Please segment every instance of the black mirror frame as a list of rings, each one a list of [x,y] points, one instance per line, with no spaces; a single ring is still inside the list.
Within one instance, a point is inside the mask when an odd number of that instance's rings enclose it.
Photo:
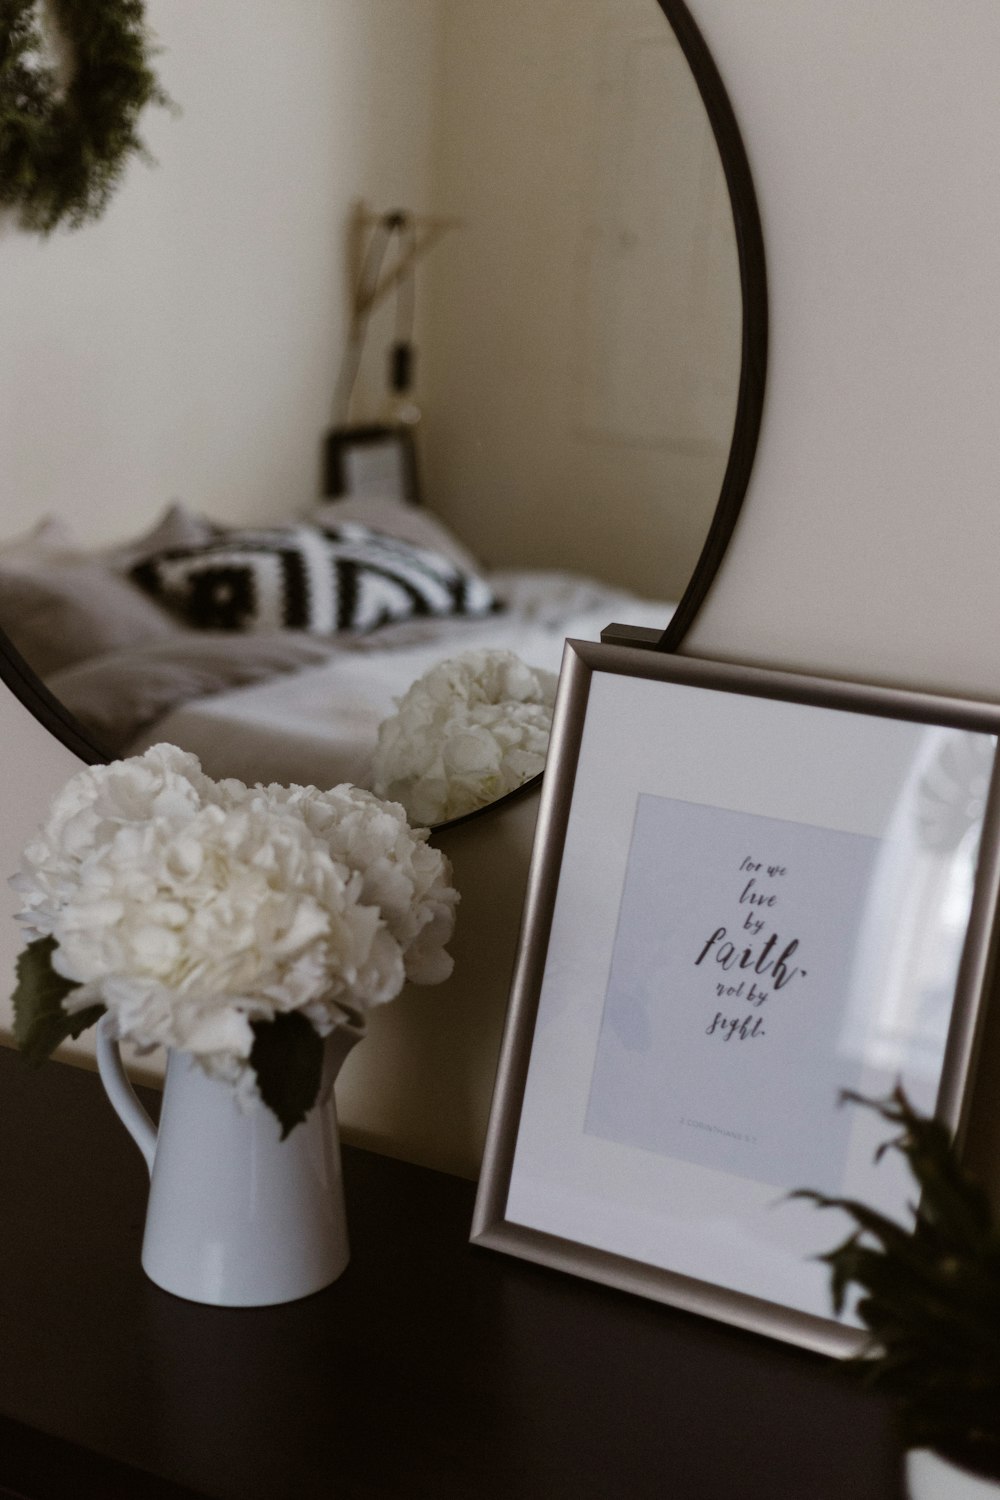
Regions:
[[[656,646],[661,651],[676,651],[684,640],[719,569],[740,514],[757,447],[763,413],[768,343],[768,305],[766,264],[761,219],[747,155],[734,112],[714,60],[684,0],[659,0],[694,76],[714,134],[729,191],[737,249],[743,313],[740,379],[729,457],[713,519],[694,570],[675,612]]]
[[[715,62],[684,0],[657,0],[690,66],[712,127],[729,191],[737,248],[743,312],[740,379],[730,452],[716,509],[694,571],[670,621],[659,640],[648,644],[663,652],[676,651],[685,638],[718,571],[737,522],[747,488],[759,436],[763,410],[768,338],[768,300],[763,234],[749,163],[733,110]],[[0,679],[45,728],[85,764],[102,764],[113,758],[48,689],[0,630]],[[541,782],[541,774],[500,800],[438,826],[436,832],[487,814],[507,802],[534,789]]]

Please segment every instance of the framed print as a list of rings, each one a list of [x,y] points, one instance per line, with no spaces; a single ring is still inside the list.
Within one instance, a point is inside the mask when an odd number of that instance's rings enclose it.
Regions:
[[[860,1200],[902,1218],[913,1187],[898,1152],[874,1159],[887,1127],[876,1112],[840,1103],[843,1089],[883,1098],[900,1081],[915,1106],[960,1129],[995,947],[1000,858],[997,752],[1000,707],[702,662],[626,647],[568,641],[565,652],[519,949],[472,1235],[474,1241],[830,1353],[848,1353],[861,1342],[856,1318],[832,1316],[828,1269],[816,1259],[847,1235],[848,1217],[789,1196],[798,1187]]]
[[[390,498],[415,504],[420,502],[415,436],[408,428],[399,426],[371,425],[335,429],[327,434],[325,457],[325,494],[331,498],[356,497]]]

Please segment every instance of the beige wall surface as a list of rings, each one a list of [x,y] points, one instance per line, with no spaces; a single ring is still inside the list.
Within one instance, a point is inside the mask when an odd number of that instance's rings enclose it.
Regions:
[[[563,566],[600,574],[653,598],[679,597],[697,557],[721,484],[730,442],[739,367],[741,303],[729,204],[712,133],[687,63],[655,0],[456,0],[444,8],[435,165],[435,198],[441,210],[463,220],[428,260],[424,284],[430,309],[422,367],[426,412],[426,468],[431,502],[496,565]]]
[[[181,113],[149,108],[140,129],[158,164],[151,168],[135,159],[102,221],[42,240],[3,222],[0,232],[0,535],[8,536],[55,511],[94,544],[138,532],[174,497],[220,520],[277,520],[310,504],[320,491],[320,440],[329,420],[347,313],[346,231],[351,204],[362,196],[421,205],[428,189],[432,74],[436,62],[438,0],[301,0],[276,6],[264,0],[204,0],[188,5],[150,0],[146,14],[161,48],[155,69]]]
[[[771,339],[763,429],[744,512],[721,573],[685,648],[694,653],[994,698],[1000,693],[997,578],[1000,561],[1000,304],[997,251],[1000,240],[1000,179],[996,167],[1000,9],[990,0],[969,0],[957,10],[930,0],[840,0],[833,6],[807,0],[697,0],[693,8],[722,71],[744,134],[762,213],[768,263]]]

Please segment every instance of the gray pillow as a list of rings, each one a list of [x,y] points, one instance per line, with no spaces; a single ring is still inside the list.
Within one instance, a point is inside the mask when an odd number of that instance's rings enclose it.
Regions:
[[[216,528],[205,518],[191,511],[179,501],[173,501],[165,510],[152,528],[134,539],[103,549],[97,555],[97,560],[105,563],[121,573],[128,573],[133,566],[155,553],[175,548],[197,547],[207,543],[216,534]]]
[[[83,723],[106,749],[120,754],[141,729],[179,705],[196,698],[328,661],[332,647],[300,632],[278,632],[247,635],[206,632],[181,632],[171,641],[157,641],[68,667],[49,679],[48,688]]]
[[[474,556],[442,522],[422,506],[404,503],[388,497],[346,497],[342,499],[318,503],[308,517],[311,522],[322,527],[338,527],[345,523],[356,522],[374,531],[446,557],[464,572],[481,573],[481,566]]]
[[[35,672],[43,678],[74,663],[121,648],[177,636],[180,628],[170,615],[128,580],[100,563],[78,561],[30,568],[0,566],[0,626]]]
[[[70,665],[127,646],[175,637],[180,629],[173,617],[134,585],[126,575],[137,562],[162,549],[203,545],[216,534],[212,524],[176,501],[169,504],[151,528],[135,538],[94,552],[83,552],[65,523],[57,517],[45,517],[28,533],[0,545],[0,625],[29,665],[43,678]]]
[[[33,567],[39,564],[77,558],[80,549],[69,528],[60,518],[53,515],[45,515],[26,532],[0,541],[0,566]]]

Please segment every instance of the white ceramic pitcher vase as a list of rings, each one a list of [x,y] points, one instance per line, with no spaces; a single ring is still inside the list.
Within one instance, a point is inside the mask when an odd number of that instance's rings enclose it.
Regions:
[[[308,1116],[281,1141],[278,1120],[264,1105],[242,1112],[228,1085],[208,1077],[186,1053],[169,1054],[159,1127],[155,1126],[140,1103],[125,1072],[108,1014],[98,1022],[96,1048],[99,1073],[110,1101],[145,1158],[151,1178],[142,1252],[144,1272],[160,1287],[188,1300],[221,1306],[265,1306],[302,1298],[333,1282],[347,1266],[349,1254],[333,1084],[345,1057],[363,1034],[363,1024],[342,1026],[327,1039],[320,1097]]]
[[[997,1500],[1000,1495],[1000,1481],[979,1476],[956,1465],[929,1449],[915,1449],[906,1454],[906,1472],[908,1493],[912,1500]]]

